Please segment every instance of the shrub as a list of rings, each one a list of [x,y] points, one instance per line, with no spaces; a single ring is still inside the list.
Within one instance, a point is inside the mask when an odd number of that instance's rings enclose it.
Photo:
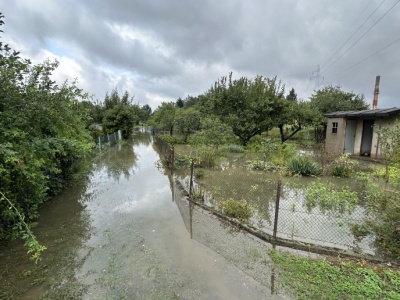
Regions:
[[[283,143],[279,143],[267,138],[262,141],[260,153],[261,153],[261,159],[266,163],[273,166],[285,166],[286,162],[297,154],[298,150],[296,145],[294,144]]]
[[[317,176],[321,175],[322,171],[322,169],[318,163],[314,161],[313,157],[309,156],[298,156],[291,158],[287,163],[287,167],[292,173],[304,176]]]
[[[157,137],[165,142],[170,145],[179,144],[184,144],[184,141],[182,137],[178,136],[171,135],[165,134],[158,134]]]
[[[235,200],[231,198],[231,199],[226,200],[219,203],[219,207],[221,211],[227,215],[237,219],[242,222],[243,222],[247,223],[253,212],[253,206],[249,205],[247,201],[243,200],[241,201]]]
[[[199,180],[203,178],[205,173],[203,169],[196,169],[194,173],[195,178]]]
[[[217,159],[219,158],[220,154],[217,150],[204,148],[206,149],[199,150],[201,151],[196,155],[195,162],[196,167],[208,168],[212,168],[215,167]]]
[[[371,177],[365,176],[362,179],[363,187],[363,191],[362,195],[366,204],[364,204],[366,216],[361,223],[351,225],[351,230],[355,237],[360,240],[369,235],[375,236],[375,245],[381,253],[392,256],[396,259],[400,259],[400,193],[397,191],[383,190]]]
[[[343,177],[349,177],[355,173],[357,171],[359,164],[358,162],[349,159],[350,154],[343,154],[332,163],[330,167],[330,172],[332,176]]]
[[[221,150],[224,151],[234,153],[243,153],[244,151],[244,150],[243,146],[234,144],[228,144],[230,145],[225,145],[221,147]]]

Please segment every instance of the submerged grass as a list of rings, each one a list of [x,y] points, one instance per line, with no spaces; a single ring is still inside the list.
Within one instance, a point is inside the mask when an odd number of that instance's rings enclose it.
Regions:
[[[337,259],[332,261],[320,260],[296,256],[292,254],[271,251],[270,256],[275,263],[281,270],[281,283],[292,291],[295,297],[299,299],[400,299],[400,272],[389,268],[367,265],[363,262],[347,261]]]

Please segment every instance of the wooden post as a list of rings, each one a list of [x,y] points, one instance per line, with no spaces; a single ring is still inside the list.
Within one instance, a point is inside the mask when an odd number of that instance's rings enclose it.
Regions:
[[[277,238],[277,228],[278,224],[279,206],[281,190],[281,184],[282,184],[281,180],[278,180],[277,187],[277,193],[275,207],[275,213],[274,224],[273,235],[273,239],[276,240]]]

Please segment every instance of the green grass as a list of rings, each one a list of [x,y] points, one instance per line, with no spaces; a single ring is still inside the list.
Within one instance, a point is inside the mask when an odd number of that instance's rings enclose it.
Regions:
[[[297,299],[370,299],[400,299],[400,271],[394,270],[380,266],[366,265],[362,262],[338,260],[338,259],[330,261],[313,259],[305,257],[301,257],[286,253],[282,253],[275,251],[271,251],[270,256],[280,270],[280,283],[289,289]]]

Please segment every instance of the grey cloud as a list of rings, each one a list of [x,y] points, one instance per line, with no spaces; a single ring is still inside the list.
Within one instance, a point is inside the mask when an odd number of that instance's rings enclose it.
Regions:
[[[159,100],[151,99],[153,105],[162,99],[176,100],[176,98],[205,92],[214,81],[232,71],[239,76],[278,76],[289,90],[293,85],[301,98],[306,99],[310,97],[315,86],[315,79],[309,79],[319,64],[322,71],[320,80],[322,85],[341,85],[343,89],[365,94],[367,99],[371,98],[376,74],[382,75],[380,103],[386,107],[398,105],[399,85],[398,87],[400,61],[397,54],[400,42],[356,66],[352,66],[394,40],[400,31],[400,4],[396,6],[359,42],[330,68],[326,68],[336,57],[327,63],[330,57],[381,1],[377,0],[366,2],[361,0],[349,1],[290,1],[241,1],[237,0],[205,1],[131,1],[125,0],[109,1],[99,0],[62,2],[39,0],[36,7],[32,3],[25,5],[24,1],[12,1],[0,0],[6,20],[4,39],[10,34],[12,39],[27,49],[23,56],[33,57],[40,51],[49,47],[49,40],[61,44],[68,57],[75,60],[81,67],[90,93],[101,99],[104,94],[117,86],[121,88],[133,86],[137,100],[150,101],[147,95],[157,95]],[[134,29],[158,41],[156,46],[139,39],[124,39],[111,28],[110,24]],[[396,1],[386,1],[355,37],[339,54],[349,46]],[[168,48],[168,53],[162,52],[162,47]]]

